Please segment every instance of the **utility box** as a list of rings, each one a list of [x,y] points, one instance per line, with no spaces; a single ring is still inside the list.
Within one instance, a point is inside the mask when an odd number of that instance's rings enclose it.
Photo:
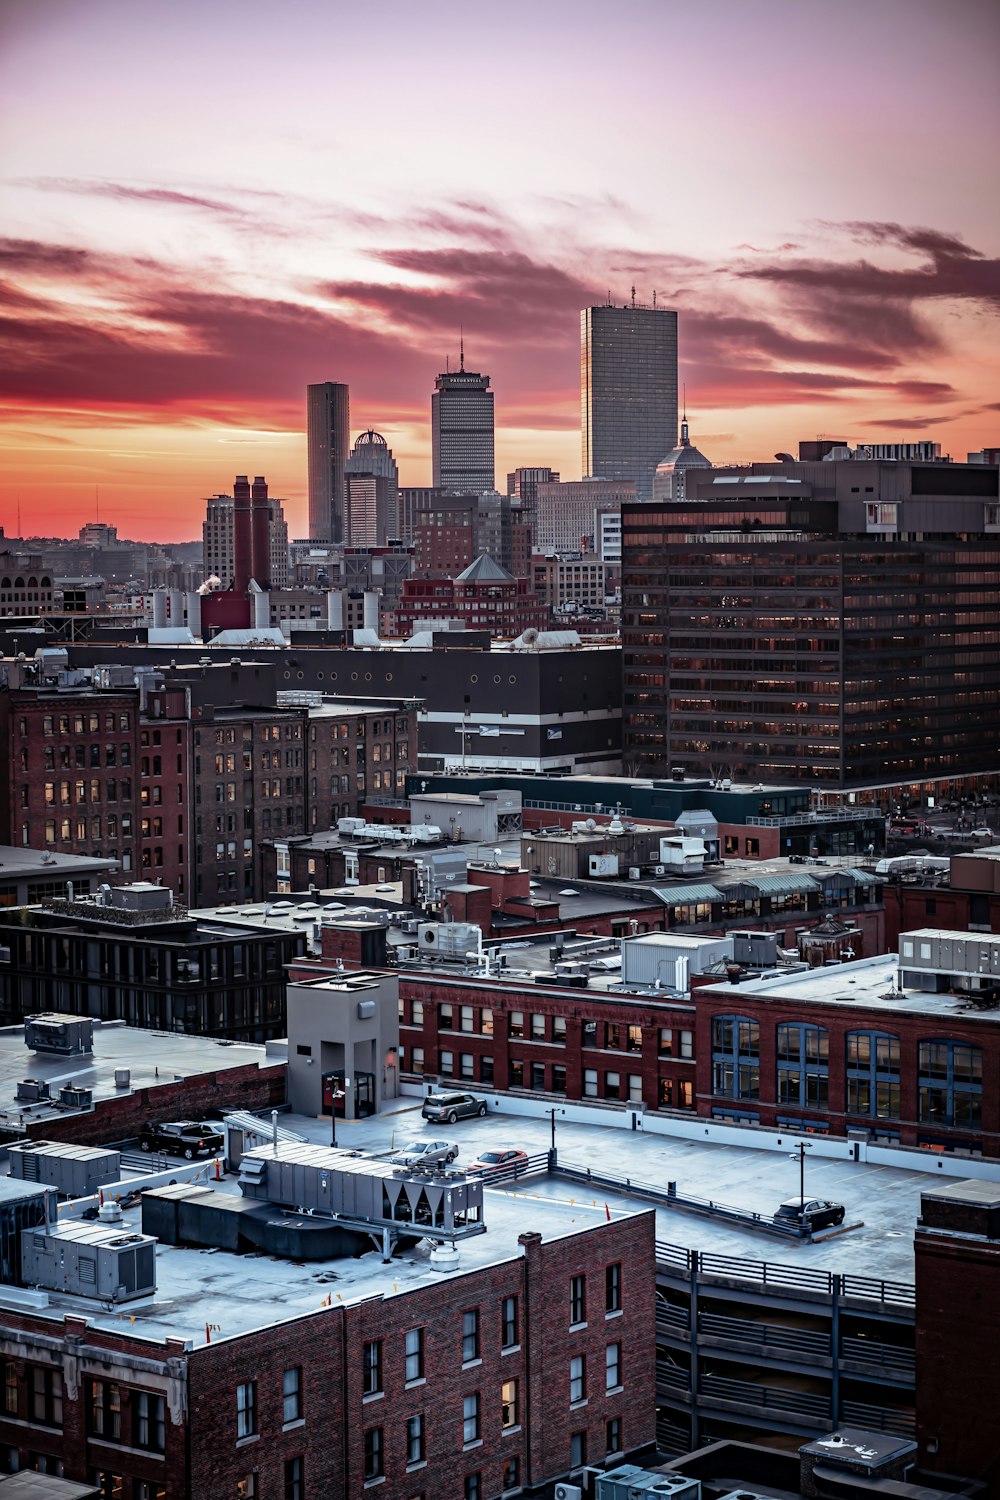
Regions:
[[[757,967],[776,967],[778,934],[773,932],[733,931],[730,935],[733,941],[733,961],[742,965]]]
[[[93,1021],[87,1017],[51,1012],[27,1017],[24,1024],[25,1043],[28,1048],[37,1053],[65,1056],[86,1055],[92,1053]]]
[[[48,1228],[39,1227],[22,1234],[21,1267],[24,1284],[70,1295],[116,1304],[153,1294],[156,1290],[155,1241],[152,1237],[127,1230],[120,1225],[68,1221]]]
[[[673,1500],[701,1500],[701,1484],[699,1480],[690,1479],[680,1474],[648,1471],[631,1464],[626,1464],[597,1476],[595,1487],[595,1500],[645,1500],[652,1496],[669,1497]]]
[[[93,1195],[106,1184],[119,1181],[121,1176],[119,1152],[111,1149],[40,1140],[12,1143],[8,1148],[10,1176],[21,1180],[47,1184],[56,1188],[60,1196],[69,1198]]]

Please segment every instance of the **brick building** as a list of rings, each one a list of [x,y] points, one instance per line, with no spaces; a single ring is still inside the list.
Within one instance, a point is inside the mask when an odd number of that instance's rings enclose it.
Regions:
[[[468,629],[486,631],[494,638],[511,638],[530,628],[543,629],[549,624],[550,612],[548,605],[535,597],[526,578],[517,577],[483,553],[453,578],[412,578],[405,581],[399,598],[387,619],[391,634],[408,636],[428,620],[461,619]]]
[[[538,1204],[529,1217],[542,1229],[516,1229],[524,1211],[513,1202],[496,1226],[499,1242],[451,1274],[429,1271],[419,1257],[406,1257],[395,1273],[372,1256],[324,1263],[322,1279],[341,1283],[336,1298],[315,1284],[316,1266],[279,1266],[285,1290],[273,1293],[284,1306],[262,1306],[245,1283],[246,1262],[223,1250],[210,1259],[172,1243],[157,1249],[160,1294],[179,1299],[136,1331],[99,1310],[83,1315],[54,1293],[45,1311],[7,1310],[0,1329],[5,1395],[0,1413],[0,1466],[9,1471],[35,1463],[68,1478],[98,1478],[102,1494],[129,1500],[200,1500],[223,1495],[253,1500],[361,1493],[371,1485],[387,1500],[452,1496],[480,1500],[519,1488],[530,1491],[584,1466],[650,1448],[654,1438],[654,1223],[650,1212],[572,1226],[564,1208]]]
[[[89,677],[57,667],[11,665],[6,692],[0,692],[0,765],[7,773],[7,795],[0,804],[0,839],[65,854],[117,859],[125,876],[134,872],[162,883],[187,904],[252,900],[262,893],[256,850],[263,839],[299,834],[357,813],[371,793],[402,792],[417,755],[417,701],[392,698],[343,703],[315,691],[280,702],[273,665],[235,662],[163,669],[143,674],[134,686],[130,668],[94,668]]]

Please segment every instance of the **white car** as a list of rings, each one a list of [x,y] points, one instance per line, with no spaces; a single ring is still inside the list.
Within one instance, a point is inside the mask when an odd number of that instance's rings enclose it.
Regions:
[[[452,1163],[459,1155],[459,1147],[453,1143],[441,1140],[415,1140],[404,1145],[390,1157],[391,1163],[410,1166],[427,1166]]]

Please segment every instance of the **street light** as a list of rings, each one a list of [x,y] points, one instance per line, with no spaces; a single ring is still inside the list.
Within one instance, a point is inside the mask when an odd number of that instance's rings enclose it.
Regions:
[[[345,1077],[343,1090],[333,1089],[331,1096],[331,1147],[337,1147],[336,1130],[336,1107],[338,1099],[346,1099],[351,1080]]]
[[[544,1111],[550,1115],[551,1129],[551,1151],[554,1156],[556,1149],[556,1131],[555,1127],[556,1115],[565,1115],[565,1109],[557,1106],[552,1106]]]
[[[789,1159],[795,1160],[798,1157],[800,1168],[800,1219],[804,1213],[805,1196],[804,1191],[804,1172],[805,1154],[807,1150],[811,1148],[810,1144],[805,1142],[800,1142],[797,1146],[795,1152],[791,1154]]]

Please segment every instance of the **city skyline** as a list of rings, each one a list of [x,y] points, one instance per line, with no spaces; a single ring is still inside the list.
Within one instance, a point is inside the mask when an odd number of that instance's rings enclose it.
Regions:
[[[0,525],[29,534],[73,534],[98,511],[129,537],[197,537],[205,494],[224,489],[236,469],[266,472],[287,501],[290,532],[306,535],[305,386],[331,380],[352,386],[355,435],[370,426],[387,436],[406,486],[431,480],[427,386],[457,353],[463,326],[468,364],[490,372],[496,395],[496,472],[542,464],[579,478],[578,323],[585,306],[652,299],[679,312],[680,374],[699,441],[718,463],[765,458],[819,432],[861,441],[928,436],[957,458],[997,440],[1000,412],[995,310],[1000,300],[1000,222],[989,184],[1000,128],[994,80],[1000,25],[995,6],[968,0],[946,10],[922,0],[806,7],[773,0],[754,10],[719,0],[692,11],[634,1],[615,15],[617,47],[608,46],[606,14],[594,5],[508,6],[502,16],[474,16],[445,0],[428,18],[390,2],[373,40],[370,19],[297,0],[279,29],[263,5],[173,6],[169,31],[136,7],[110,0],[87,6],[11,1],[0,16],[0,130],[7,144],[0,196],[8,238],[0,245],[5,320],[0,345]],[[372,118],[364,73],[342,68],[331,108],[327,88],[333,44],[344,59],[375,40],[390,102]],[[253,104],[263,79],[268,107]]]

